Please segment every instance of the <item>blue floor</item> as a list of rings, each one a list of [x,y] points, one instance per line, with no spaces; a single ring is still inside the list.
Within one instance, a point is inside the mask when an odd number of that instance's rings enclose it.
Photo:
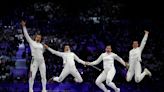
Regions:
[[[47,89],[48,91],[46,92],[102,92],[95,84],[87,83],[85,82],[80,84],[76,83],[65,82],[63,83],[48,83],[47,85]],[[141,84],[142,85],[138,84],[132,83],[127,83],[125,84],[117,84],[118,88],[119,86],[121,90],[121,92],[164,92],[160,89],[156,89],[154,86],[154,89],[152,85],[152,88],[150,85],[148,86]],[[0,83],[0,92],[28,92],[28,83]],[[34,92],[41,92],[41,87],[42,89],[41,83],[35,83],[34,86]],[[110,92],[114,92],[113,90]]]

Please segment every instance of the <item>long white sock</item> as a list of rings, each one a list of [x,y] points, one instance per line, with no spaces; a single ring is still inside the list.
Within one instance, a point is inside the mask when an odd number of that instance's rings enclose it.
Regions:
[[[117,89],[116,85],[112,82],[108,82],[107,85],[116,91]]]
[[[46,90],[46,85],[47,81],[46,78],[42,78],[41,82],[42,80],[42,86],[43,90]]]
[[[96,84],[97,86],[105,92],[109,91],[108,90],[103,83],[98,83],[100,84]]]
[[[31,78],[30,76],[29,81],[29,90],[33,90],[34,78]]]
[[[147,73],[145,72],[147,71],[143,71],[143,73],[141,73],[137,79],[136,78],[137,82],[140,82],[142,79],[143,81],[143,79]]]

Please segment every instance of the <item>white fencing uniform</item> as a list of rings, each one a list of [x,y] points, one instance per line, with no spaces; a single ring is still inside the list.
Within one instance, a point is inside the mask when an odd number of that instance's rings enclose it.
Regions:
[[[42,44],[35,41],[31,39],[28,33],[27,34],[27,30],[26,27],[23,27],[23,31],[24,35],[27,40],[29,44],[31,49],[32,59],[30,67],[30,71],[29,86],[29,91],[32,92],[33,92],[33,88],[34,80],[38,69],[38,67],[40,72],[41,78],[43,91],[46,91],[46,80],[47,82],[46,77],[46,68],[44,58],[43,56],[44,48]]]
[[[75,81],[80,83],[84,81],[83,80],[75,65],[75,61],[73,60],[75,60],[80,63],[84,65],[85,63],[83,60],[79,59],[79,57],[74,53],[69,51],[67,52],[61,52],[54,50],[50,48],[47,49],[51,52],[51,53],[61,57],[63,58],[63,62],[65,63],[64,67],[59,77],[54,77],[53,80],[58,82],[62,82],[65,78],[67,76],[69,75],[67,74],[71,74],[74,78]]]
[[[149,70],[145,69],[143,73],[141,73],[141,66],[140,62],[142,61],[141,56],[141,54],[145,46],[148,36],[148,34],[145,34],[143,39],[142,40],[140,47],[134,48],[131,50],[130,49],[129,56],[129,67],[126,78],[127,81],[131,81],[133,76],[135,75],[135,82],[137,82],[137,83],[141,81],[145,76],[146,75],[148,75],[147,71]]]
[[[96,65],[100,63],[102,60],[103,62],[103,66],[104,70],[103,71],[98,77],[96,80],[96,82],[95,82],[97,86],[105,92],[109,92],[109,91],[105,86],[103,83],[103,81],[107,80],[106,81],[106,83],[109,87],[113,88],[116,92],[119,92],[120,90],[120,89],[116,87],[116,86],[112,81],[114,77],[116,72],[114,64],[114,60],[117,60],[118,61],[125,66],[125,62],[116,54],[112,52],[110,53],[102,53],[97,60],[90,63],[88,64],[91,65]]]

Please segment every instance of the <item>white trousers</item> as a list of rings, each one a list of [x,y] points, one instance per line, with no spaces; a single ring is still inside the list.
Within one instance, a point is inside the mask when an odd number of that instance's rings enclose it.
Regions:
[[[141,73],[142,69],[141,70],[141,65],[139,61],[135,61],[137,62],[133,62],[129,63],[129,67],[126,77],[126,79],[128,82],[131,81],[133,76],[135,75],[135,82],[138,83],[145,77],[146,73],[144,70],[143,73]]]
[[[34,81],[38,68],[39,68],[40,73],[41,77],[42,87],[43,90],[46,90],[46,81],[47,83],[46,76],[46,68],[44,59],[40,59],[32,58],[32,59],[30,67],[29,82],[29,89],[32,90],[33,88]]]
[[[75,82],[81,83],[82,81],[83,83],[83,80],[80,74],[76,68],[75,66],[70,67],[70,66],[65,65],[59,77],[54,77],[53,80],[58,82],[62,82],[70,73],[74,78]]]
[[[102,73],[100,74],[96,80],[96,82],[95,82],[97,86],[105,92],[109,91],[108,90],[103,83],[103,81],[107,80],[106,81],[106,84],[110,87],[115,90],[117,90],[117,87],[116,86],[112,81],[115,75],[116,71],[114,67],[109,68],[111,69],[104,69]]]

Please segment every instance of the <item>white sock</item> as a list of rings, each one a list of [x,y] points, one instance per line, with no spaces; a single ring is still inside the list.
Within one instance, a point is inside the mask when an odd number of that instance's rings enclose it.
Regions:
[[[107,85],[116,91],[117,89],[116,85],[112,82],[108,82],[110,83],[107,83]]]
[[[34,79],[30,77],[29,80],[29,91],[32,91],[33,89]]]
[[[29,92],[33,92],[33,88],[32,90],[30,87]]]
[[[40,81],[42,81],[42,89],[45,90],[46,90],[46,85],[47,81],[46,78],[44,78]]]
[[[105,92],[109,91],[108,90],[103,83],[98,83],[100,84],[96,84],[97,86]]]

